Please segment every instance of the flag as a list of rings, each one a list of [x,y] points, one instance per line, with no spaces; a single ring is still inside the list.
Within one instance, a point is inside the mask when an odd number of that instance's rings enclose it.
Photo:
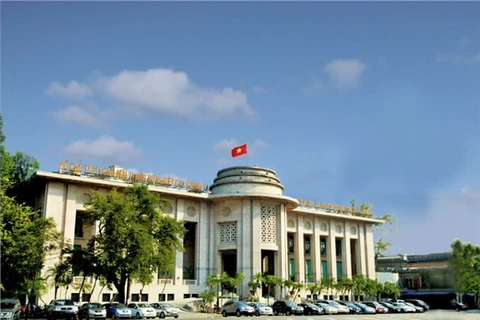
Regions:
[[[243,144],[243,145],[238,146],[232,149],[231,153],[232,157],[235,157],[240,156],[246,154],[247,154],[247,144]]]

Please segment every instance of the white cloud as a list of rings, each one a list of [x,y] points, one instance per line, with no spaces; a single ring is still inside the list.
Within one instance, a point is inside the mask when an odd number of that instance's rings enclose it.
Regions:
[[[113,164],[130,162],[140,158],[142,154],[142,150],[134,145],[134,143],[130,141],[118,141],[114,138],[108,135],[104,135],[94,141],[86,140],[78,140],[65,147],[64,151],[67,155],[80,160],[99,160],[105,162],[110,162]]]
[[[92,89],[88,86],[80,83],[76,81],[71,81],[65,86],[58,82],[54,82],[50,84],[49,88],[44,93],[50,96],[59,98],[76,99],[81,99],[92,95],[93,93]]]
[[[480,233],[478,232],[480,224],[480,190],[476,190],[466,187],[453,193],[432,196],[429,207],[425,216],[416,218],[406,219],[397,214],[398,223],[396,224],[397,232],[386,237],[392,244],[391,254],[405,253],[410,254],[416,253],[421,254],[439,252],[450,251],[450,245],[455,238],[459,238],[463,241],[469,241],[473,243],[480,244]],[[418,251],[412,252],[412,248],[417,248]],[[406,252],[406,248],[410,248],[410,252]]]
[[[336,59],[325,65],[324,70],[329,76],[331,80],[338,89],[344,89],[350,87],[354,87],[358,84],[361,77],[365,71],[367,67],[364,63],[357,59]]]
[[[112,77],[101,77],[97,82],[98,87],[104,94],[125,105],[138,111],[146,111],[157,112],[187,118],[202,116],[212,119],[217,119],[232,115],[237,112],[241,112],[255,119],[257,115],[248,103],[246,93],[226,87],[222,89],[202,88],[193,83],[185,72],[179,72],[169,69],[151,69],[146,71],[124,71]]]
[[[471,54],[455,54],[447,53],[439,54],[437,57],[437,62],[441,63],[460,64],[470,66],[475,64],[480,63],[480,51],[479,53]]]
[[[113,115],[112,113],[106,110],[101,110],[98,108],[93,106],[91,107],[82,107],[73,105],[65,108],[61,110],[54,112],[53,115],[56,119],[63,123],[69,123],[88,127],[95,128],[101,128],[107,125],[107,118]]]

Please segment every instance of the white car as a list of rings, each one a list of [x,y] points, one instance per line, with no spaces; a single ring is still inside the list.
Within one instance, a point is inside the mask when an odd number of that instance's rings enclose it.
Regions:
[[[273,315],[273,309],[265,303],[252,302],[247,304],[252,307],[253,307],[255,311],[254,312],[256,316],[265,315]]]
[[[320,307],[324,310],[325,314],[336,314],[338,313],[338,309],[326,303],[318,302],[314,304]]]
[[[409,306],[402,302],[394,302],[396,303],[391,303],[395,306],[399,308],[400,308],[400,312],[410,312],[415,313],[416,311],[417,310],[413,307]]]
[[[155,319],[156,317],[156,310],[150,305],[151,304],[138,302],[139,303],[131,303],[126,306],[131,310],[131,317],[139,319],[140,318]]]

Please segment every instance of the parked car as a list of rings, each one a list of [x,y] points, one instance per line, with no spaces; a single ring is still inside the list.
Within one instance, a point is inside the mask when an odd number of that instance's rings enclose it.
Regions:
[[[401,308],[395,306],[389,302],[380,302],[381,305],[385,306],[388,310],[389,313],[397,313],[401,312]]]
[[[131,310],[124,305],[120,303],[107,303],[103,305],[106,309],[107,317],[115,320],[116,319],[130,319],[131,317]]]
[[[107,313],[105,307],[103,306],[99,303],[84,303],[79,309],[78,317],[79,319],[83,319],[84,318],[88,320],[93,318],[94,319],[106,319],[107,317]]]
[[[400,308],[400,312],[404,313],[407,312],[416,312],[416,309],[413,307],[407,305],[403,302],[393,302],[392,304]]]
[[[376,313],[388,313],[388,308],[382,305],[378,302],[374,301],[362,301],[362,304],[364,304],[375,309]]]
[[[421,307],[415,305],[409,302],[404,302],[404,304],[406,304],[408,306],[415,308],[416,312],[420,313],[424,312],[424,309]]]
[[[274,315],[283,314],[287,315],[285,316],[289,316],[292,314],[298,315],[302,315],[304,313],[304,309],[296,304],[296,303],[292,301],[280,300],[276,300],[272,306],[273,311]]]
[[[229,315],[235,315],[239,317],[243,315],[248,316],[253,316],[254,314],[254,308],[250,306],[244,302],[240,301],[235,301],[232,300],[228,301],[223,305],[221,313],[223,317],[227,317]]]
[[[156,311],[150,304],[146,303],[143,303],[138,302],[134,303],[131,303],[126,306],[131,310],[131,317],[134,318],[141,319],[139,318],[155,319],[156,317]]]
[[[67,299],[56,299],[58,300],[53,300],[47,305],[46,310],[46,318],[50,320],[61,319],[70,319],[74,320],[78,319],[78,313],[79,309],[73,300]]]
[[[337,313],[342,314],[348,314],[350,313],[350,309],[347,306],[340,304],[337,302],[333,300],[319,300],[323,303],[325,303],[337,309]]]
[[[156,311],[156,316],[160,318],[171,317],[178,318],[179,316],[179,309],[175,307],[168,303],[162,303],[164,302],[160,303],[152,303],[151,305]]]
[[[468,306],[460,302],[454,301],[453,301],[450,306],[450,308],[455,310],[458,311],[463,311],[468,310]]]
[[[254,308],[254,313],[256,316],[265,315],[273,315],[273,309],[265,303],[251,302],[252,303],[248,303],[248,305]]]
[[[323,314],[324,312],[323,308],[312,303],[301,303],[297,305],[301,307],[302,307],[304,311],[303,313],[306,315],[316,315]]]
[[[361,309],[359,307],[352,303],[347,301],[335,301],[338,302],[340,304],[348,307],[350,312],[348,313],[353,314],[357,314],[361,313]]]
[[[376,314],[376,312],[375,308],[373,308],[364,304],[356,302],[351,302],[353,303],[357,306],[362,310],[361,313],[364,314]]]
[[[2,299],[0,302],[1,319],[4,320],[18,320],[20,319],[21,307],[20,301],[17,299]]]
[[[416,306],[421,307],[426,311],[430,310],[430,306],[422,300],[416,299],[406,299],[405,302],[408,302]]]
[[[333,314],[337,314],[338,313],[338,309],[326,303],[320,302],[316,302],[315,304],[323,309],[325,314],[329,314],[329,315]]]

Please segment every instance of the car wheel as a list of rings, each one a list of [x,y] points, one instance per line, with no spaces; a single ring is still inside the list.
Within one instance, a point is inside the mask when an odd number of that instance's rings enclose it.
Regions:
[[[227,317],[227,314],[225,310],[222,311],[222,316],[225,317]]]
[[[274,315],[277,316],[278,316],[279,312],[278,314],[278,310],[274,310]]]
[[[139,319],[141,318],[140,313],[136,313],[136,318]]]
[[[239,317],[241,316],[241,313],[238,309],[236,312],[236,316]]]
[[[405,310],[403,309],[400,310],[402,311],[400,312],[405,313]]]
[[[163,319],[164,317],[165,319],[165,313],[163,312],[161,312],[159,317]]]
[[[286,316],[290,316],[291,314],[290,310],[287,310],[285,313]]]
[[[180,316],[174,316],[175,320],[176,319]]]
[[[255,313],[255,314],[258,318],[260,315],[259,311],[257,310]]]

